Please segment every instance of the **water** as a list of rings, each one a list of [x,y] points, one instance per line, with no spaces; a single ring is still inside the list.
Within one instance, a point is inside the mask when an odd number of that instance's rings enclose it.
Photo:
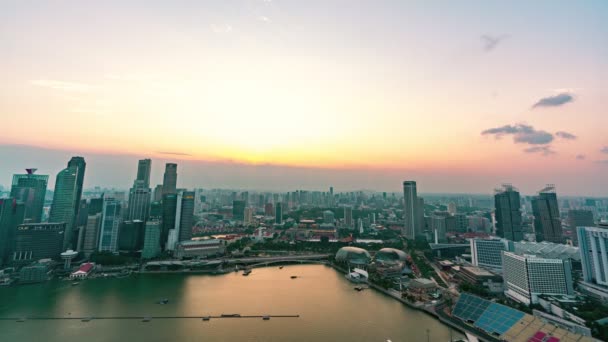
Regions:
[[[0,288],[0,317],[47,316],[128,316],[219,315],[223,313],[238,313],[242,315],[280,315],[297,314],[300,318],[273,318],[265,322],[261,318],[213,319],[205,323],[199,319],[187,319],[153,320],[145,324],[139,320],[95,320],[86,323],[79,320],[28,321],[20,323],[12,321],[0,321],[0,341],[84,341],[88,342],[105,341],[351,341],[427,341],[427,328],[430,332],[430,341],[449,341],[449,329],[426,314],[413,310],[394,300],[373,290],[354,291],[354,285],[333,269],[322,265],[296,265],[282,268],[274,267],[256,269],[247,277],[234,273],[218,276],[171,274],[156,274],[136,275],[122,279],[90,279],[75,287],[66,281],[53,281],[48,283],[5,288]],[[171,301],[165,305],[155,304],[160,298],[167,298]],[[298,279],[291,279],[290,275],[297,275]]]

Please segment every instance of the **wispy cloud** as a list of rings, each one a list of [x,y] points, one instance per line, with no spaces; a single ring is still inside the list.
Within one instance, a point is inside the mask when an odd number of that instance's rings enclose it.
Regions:
[[[567,140],[576,140],[577,138],[577,136],[571,133],[570,133],[563,131],[559,131],[554,134],[558,137]]]
[[[485,34],[481,36],[480,37],[480,38],[482,45],[483,50],[487,52],[494,50],[500,43],[508,37],[507,35],[494,36],[492,35]]]
[[[233,31],[233,27],[231,25],[227,24],[211,24],[210,29],[215,33],[229,33]]]
[[[551,96],[542,98],[535,103],[531,108],[546,107],[556,107],[561,106],[574,101],[574,95],[571,93],[566,92]]]
[[[578,160],[585,160],[586,158],[587,157],[583,154],[579,154],[574,157]]]
[[[500,127],[492,128],[482,131],[481,135],[494,135],[495,139],[499,139],[506,135],[512,135],[514,143],[522,143],[536,145],[542,145],[550,143],[554,140],[554,136],[550,133],[542,130],[537,130],[532,126],[524,124],[517,124],[515,125],[505,125]]]
[[[546,145],[544,146],[534,146],[524,149],[524,152],[529,153],[538,153],[544,156],[546,156],[556,154],[556,152],[552,150],[551,146]]]
[[[30,84],[35,86],[44,87],[56,90],[64,91],[69,92],[88,92],[94,89],[96,87],[91,85],[82,83],[61,81],[55,80],[41,79],[33,80],[29,81]]]
[[[179,152],[165,151],[156,151],[156,153],[160,154],[169,155],[186,156],[192,156],[191,154]]]
[[[608,146],[604,146],[601,150],[600,148],[600,152],[606,154],[608,154]]]

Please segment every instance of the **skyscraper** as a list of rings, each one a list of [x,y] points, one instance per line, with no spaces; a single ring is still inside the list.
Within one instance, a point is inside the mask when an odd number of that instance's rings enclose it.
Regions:
[[[58,258],[62,252],[64,236],[65,223],[27,223],[18,226],[15,237],[14,248],[11,254],[11,261],[21,265],[42,259],[51,258]]]
[[[353,215],[353,210],[351,206],[345,206],[343,210],[344,212],[344,222],[347,228],[352,229],[354,228]]]
[[[553,186],[549,186],[539,192],[538,196],[534,197],[531,201],[534,218],[534,227],[537,242],[548,241],[558,243],[563,242],[562,229],[556,193]]]
[[[246,207],[244,211],[244,223],[247,225],[253,223],[254,213],[254,208],[250,207]]]
[[[88,216],[86,225],[84,229],[82,251],[87,258],[93,253],[98,250],[98,242],[101,223],[102,215],[100,211],[96,213]]]
[[[176,193],[177,177],[177,164],[173,163],[167,163],[165,169],[163,181],[163,194],[172,194]]]
[[[573,209],[568,211],[568,225],[572,232],[572,238],[574,246],[578,246],[578,235],[576,231],[577,227],[590,227],[594,226],[594,221],[593,212],[589,210]]]
[[[243,221],[244,219],[244,213],[246,205],[246,202],[243,200],[234,200],[233,203],[232,209],[232,213],[233,219],[239,221]]]
[[[25,207],[25,220],[32,222],[41,222],[41,221],[49,175],[38,175],[34,174],[37,169],[31,168],[26,170],[27,174],[15,174],[13,178],[10,196],[18,201],[23,202]]]
[[[145,226],[144,243],[142,253],[142,259],[150,259],[155,257],[159,255],[161,251],[161,245],[160,241],[161,235],[161,225],[159,221],[148,221]]]
[[[472,263],[474,266],[486,268],[494,270],[502,270],[502,251],[512,251],[515,249],[513,242],[505,239],[488,239],[474,238],[470,240],[471,257]]]
[[[133,221],[126,221],[122,222],[119,233],[118,242],[118,249],[121,251],[134,252],[141,249],[143,247],[143,243],[144,233],[145,229],[144,222],[140,220],[135,220]]]
[[[497,189],[495,193],[495,206],[496,228],[496,234],[501,237],[505,238],[512,241],[521,241],[523,238],[521,209],[519,192],[510,184],[505,184],[502,189]]]
[[[85,166],[83,157],[73,157],[68,164],[68,167],[59,172],[56,178],[55,189],[49,218],[49,222],[57,223],[62,222],[66,222],[66,227],[64,239],[64,249],[71,247],[74,239],[74,234],[73,232],[82,193],[82,184],[84,176]]]
[[[0,199],[0,266],[8,262],[14,246],[17,226],[23,223],[25,211],[25,207],[23,203],[18,202],[12,198]]]
[[[581,258],[581,262],[583,271],[583,281],[578,283],[580,289],[593,296],[598,297],[605,301],[608,301],[608,229],[599,227],[577,227],[576,230],[578,236],[579,250]]]
[[[138,165],[136,181],[142,181],[144,186],[144,187],[149,188],[150,186],[151,163],[151,159],[143,159],[138,161]]]
[[[283,212],[282,207],[283,209],[283,205],[281,202],[277,202],[275,206],[275,224],[282,224],[283,222]]]
[[[404,219],[404,226],[402,233],[405,237],[412,240],[421,233],[419,218],[419,200],[417,194],[417,189],[415,181],[403,181],[404,201],[404,211],[403,215]]]
[[[104,198],[104,202],[103,206],[98,249],[101,252],[110,252],[114,253],[118,251],[118,238],[121,221],[121,206],[120,202],[112,198]]]
[[[174,250],[175,246],[178,242],[191,239],[192,233],[192,229],[194,222],[194,203],[195,193],[192,191],[181,191],[177,193],[175,203],[175,211],[173,225],[169,228],[166,246],[166,250]]]

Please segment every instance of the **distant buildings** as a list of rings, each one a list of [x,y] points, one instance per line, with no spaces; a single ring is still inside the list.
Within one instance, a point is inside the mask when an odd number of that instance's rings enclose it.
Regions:
[[[510,252],[503,252],[504,263],[503,270],[503,276],[506,287],[505,294],[514,300],[523,303],[527,305],[537,303],[540,295],[574,295],[571,264],[569,260],[540,258],[532,255],[520,255]]]
[[[562,228],[557,199],[554,187],[550,186],[540,191],[538,195],[531,200],[532,207],[534,218],[534,228],[537,242],[546,241],[561,243],[563,240]]]
[[[25,220],[31,222],[42,222],[42,216],[49,175],[38,175],[34,174],[37,169],[26,169],[27,173],[25,174],[15,174],[13,178],[10,196],[18,201],[23,202],[25,206]]]
[[[121,210],[121,206],[120,202],[112,198],[104,198],[104,202],[103,206],[98,249],[101,252],[110,252],[114,253],[118,252],[118,236],[122,217]]]
[[[608,229],[595,227],[577,227],[577,233],[583,271],[583,281],[579,283],[579,288],[589,294],[604,301],[608,301]]]
[[[244,214],[245,210],[246,202],[245,200],[235,200],[233,201],[232,210],[232,215],[234,220],[239,221],[244,221]]]
[[[353,210],[352,206],[346,206],[343,208],[344,216],[344,223],[347,228],[352,229],[354,228],[353,215]]]
[[[501,189],[496,191],[494,198],[495,198],[496,233],[499,236],[512,241],[519,241],[523,240],[521,206],[519,192],[512,186],[507,184]]]
[[[502,251],[512,251],[514,248],[512,242],[504,239],[485,239],[475,238],[470,240],[470,244],[472,263],[475,266],[497,270],[502,270],[503,265],[502,262]]]
[[[282,202],[278,202],[275,206],[275,224],[279,224],[279,225],[283,223],[283,204]]]
[[[140,181],[147,188],[151,187],[150,186],[151,163],[151,159],[143,159],[138,161],[138,165],[136,181]]]
[[[142,159],[144,160],[139,160],[138,165],[137,177],[129,193],[128,214],[126,219],[133,221],[135,220],[146,221],[149,215],[151,198],[151,190],[149,186],[151,163],[151,159]]]

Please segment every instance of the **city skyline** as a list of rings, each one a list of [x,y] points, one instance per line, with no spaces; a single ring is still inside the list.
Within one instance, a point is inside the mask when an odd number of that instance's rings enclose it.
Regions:
[[[62,4],[13,2],[4,3],[0,15],[5,52],[0,58],[0,72],[5,82],[0,85],[0,116],[4,133],[0,139],[0,157],[11,162],[0,165],[0,184],[8,185],[10,176],[28,167],[39,167],[41,174],[57,174],[58,160],[70,155],[84,155],[92,167],[85,186],[105,184],[127,188],[133,180],[126,172],[110,172],[117,165],[132,170],[131,159],[153,158],[152,186],[159,183],[160,166],[170,161],[180,164],[180,186],[240,187],[280,190],[332,185],[339,189],[370,189],[398,192],[403,179],[417,179],[421,192],[490,193],[497,185],[508,182],[530,195],[546,183],[556,184],[560,194],[607,196],[608,143],[602,131],[608,121],[602,110],[608,75],[608,6],[607,2],[515,1],[502,4],[467,1],[457,4],[384,2],[382,6],[365,2],[347,6],[340,2],[257,1],[126,4],[111,1],[95,4],[68,2]]]

